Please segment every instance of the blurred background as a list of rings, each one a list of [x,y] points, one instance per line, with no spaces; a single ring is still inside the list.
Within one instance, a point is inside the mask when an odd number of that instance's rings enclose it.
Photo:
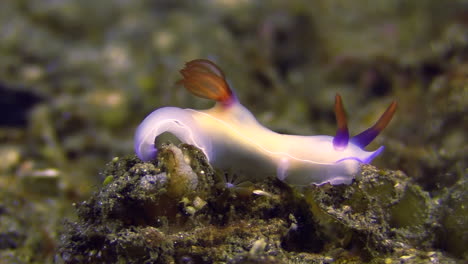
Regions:
[[[203,0],[199,1],[61,0],[1,0],[0,5],[0,216],[0,259],[8,258],[17,262],[52,261],[63,218],[74,218],[72,204],[88,197],[103,182],[102,168],[115,157],[133,155],[133,132],[145,116],[155,109],[166,105],[200,109],[212,107],[213,102],[197,98],[175,83],[185,62],[198,58],[209,58],[222,68],[243,105],[250,109],[262,124],[278,132],[304,135],[335,134],[334,95],[338,92],[343,96],[351,134],[356,134],[373,125],[393,99],[399,103],[395,118],[368,150],[385,144],[387,150],[372,163],[379,167],[404,171],[434,197],[467,176],[468,48],[468,2],[463,0],[445,1],[430,0],[408,1],[305,1]]]

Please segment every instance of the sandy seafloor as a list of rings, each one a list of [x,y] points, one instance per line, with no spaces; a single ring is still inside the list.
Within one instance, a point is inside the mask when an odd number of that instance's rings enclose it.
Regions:
[[[206,0],[202,1],[56,0],[1,0],[0,5],[0,251],[0,263],[379,263],[466,263],[468,256],[467,132],[468,90],[468,3],[464,1],[288,1]],[[345,104],[351,134],[356,134],[373,124],[392,100],[398,101],[398,110],[392,122],[368,149],[384,145],[386,150],[348,186],[315,186],[299,190],[272,178],[226,189],[226,183],[239,176],[237,183],[248,182],[249,176],[213,170],[198,151],[188,146],[167,146],[157,161],[142,164],[133,154],[133,134],[140,121],[154,109],[164,106],[201,109],[212,107],[212,102],[197,98],[175,83],[185,62],[206,57],[221,66],[241,102],[268,128],[282,133],[308,135],[335,133],[334,96],[339,91]],[[185,177],[198,177],[198,186],[190,186]],[[185,161],[194,171],[183,171]]]

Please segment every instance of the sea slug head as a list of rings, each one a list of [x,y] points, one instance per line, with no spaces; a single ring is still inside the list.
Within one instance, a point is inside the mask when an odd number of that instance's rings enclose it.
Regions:
[[[329,183],[333,185],[342,184],[351,184],[354,178],[359,171],[362,164],[369,163],[383,151],[383,145],[374,151],[367,151],[364,149],[389,123],[396,110],[396,103],[392,102],[385,112],[373,126],[358,135],[351,137],[349,135],[345,113],[341,97],[337,94],[335,100],[335,111],[338,128],[335,136],[325,136],[295,137],[289,146],[289,150],[292,156],[285,156],[279,160],[277,170],[277,175],[279,179],[293,185],[300,186],[307,186],[311,184],[318,185]]]
[[[383,151],[383,146],[372,152],[368,152],[363,149],[373,141],[379,134],[390,122],[396,110],[397,104],[394,100],[390,105],[376,123],[371,127],[359,134],[351,138],[349,136],[345,112],[341,97],[338,93],[335,98],[335,114],[337,122],[337,131],[331,142],[334,150],[334,154],[337,158],[336,163],[353,159],[362,163],[368,163],[370,162]]]

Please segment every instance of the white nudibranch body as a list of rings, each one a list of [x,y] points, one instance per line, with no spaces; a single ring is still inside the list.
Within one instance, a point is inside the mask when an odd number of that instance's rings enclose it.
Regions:
[[[326,183],[337,184],[350,184],[359,170],[361,163],[368,163],[382,151],[383,147],[371,152],[363,150],[363,146],[367,145],[389,122],[396,108],[396,104],[392,103],[382,117],[374,126],[349,140],[341,98],[337,94],[335,107],[338,123],[338,131],[336,136],[303,136],[279,134],[263,127],[247,109],[238,102],[224,79],[224,74],[215,64],[207,60],[196,60],[188,63],[181,72],[184,78],[181,83],[196,95],[219,101],[213,108],[206,110],[197,110],[168,107],[157,109],[144,119],[136,131],[135,140],[135,150],[138,157],[144,161],[155,159],[157,152],[155,141],[156,137],[165,132],[170,132],[184,142],[200,148],[214,167],[239,170],[252,177],[260,178],[275,175],[281,180],[294,185],[303,186],[314,184],[318,185]]]

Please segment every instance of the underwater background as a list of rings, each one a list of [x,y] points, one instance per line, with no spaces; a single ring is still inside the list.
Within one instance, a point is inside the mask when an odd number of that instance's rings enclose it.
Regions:
[[[64,0],[1,0],[0,5],[0,224],[0,263],[390,263],[466,263],[468,259],[468,143],[468,2],[463,0],[378,1],[289,1],[207,0],[196,1]],[[179,71],[186,62],[198,58],[206,58],[216,62],[223,70],[242,104],[252,111],[260,123],[277,132],[304,135],[335,134],[334,97],[338,91],[343,98],[352,136],[372,125],[392,100],[398,101],[398,109],[392,122],[367,150],[384,145],[386,150],[350,185],[324,185],[301,189],[291,187],[272,177],[260,182],[249,182],[249,176],[213,169],[199,150],[189,145],[164,145],[157,160],[145,164],[134,156],[133,137],[136,128],[147,114],[161,106],[201,109],[212,107],[213,102],[197,98],[175,83],[181,78]],[[199,182],[196,186],[189,183],[193,177]]]

